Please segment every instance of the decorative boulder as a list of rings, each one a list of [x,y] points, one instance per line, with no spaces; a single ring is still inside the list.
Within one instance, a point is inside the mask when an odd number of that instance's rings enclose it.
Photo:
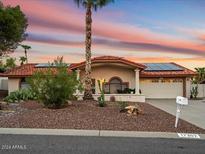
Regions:
[[[69,106],[72,105],[72,101],[68,100],[67,99],[67,103]]]
[[[143,114],[143,112],[141,108],[140,109],[139,105],[128,105],[130,106],[126,106],[123,110],[122,108],[121,112],[125,112],[129,115],[134,115]]]

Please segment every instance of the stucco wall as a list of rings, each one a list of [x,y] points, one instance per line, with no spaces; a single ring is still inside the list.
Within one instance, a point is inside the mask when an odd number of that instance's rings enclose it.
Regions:
[[[92,72],[91,77],[95,79],[96,79],[96,87],[95,91],[98,93],[99,93],[99,89],[97,84],[97,80],[100,79],[106,79],[104,80],[109,81],[112,77],[116,76],[121,78],[123,82],[129,82],[129,88],[135,89],[135,71],[133,69],[123,68],[125,67],[113,66],[97,66],[92,68]],[[85,73],[84,71],[80,71],[80,76],[81,80],[83,80]]]
[[[8,81],[8,91],[9,93],[14,91],[19,90],[20,82],[20,78],[9,78]]]
[[[136,102],[145,102],[145,97],[144,95],[130,94],[105,94],[105,101],[110,101],[110,97],[114,97],[113,96],[115,97],[115,101],[121,101]],[[98,100],[98,97],[101,95],[99,94],[94,94],[93,96],[94,100]],[[83,95],[81,94],[82,95],[78,95],[78,100],[83,100]]]
[[[186,97],[189,98],[190,97],[191,85],[191,80],[192,79],[188,78],[186,80]]]

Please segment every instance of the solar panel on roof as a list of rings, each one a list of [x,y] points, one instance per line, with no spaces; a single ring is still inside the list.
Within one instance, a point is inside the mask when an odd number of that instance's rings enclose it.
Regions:
[[[34,66],[36,67],[49,67],[51,65],[47,63],[41,63],[36,65]]]
[[[56,67],[56,65],[54,64],[45,63],[42,63],[35,65],[35,67],[40,68],[45,68],[52,67]],[[70,64],[65,64],[68,66],[70,66]]]
[[[170,63],[146,63],[144,64],[148,67],[144,70],[147,71],[180,71],[184,70],[184,69],[174,64]]]

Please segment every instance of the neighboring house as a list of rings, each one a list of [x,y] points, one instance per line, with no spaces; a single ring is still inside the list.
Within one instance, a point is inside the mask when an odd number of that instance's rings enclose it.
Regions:
[[[2,76],[5,74],[1,73],[0,72],[0,90],[3,91],[1,90],[5,91],[3,90],[8,90],[8,78],[6,77],[1,77]]]
[[[106,100],[110,100],[110,97],[114,96],[116,101],[135,101],[144,102],[145,98],[176,98],[176,96],[181,96],[190,97],[190,80],[195,74],[195,72],[179,65],[174,63],[145,63],[145,64],[133,62],[120,57],[108,56],[103,56],[101,57],[97,57],[92,59],[92,85],[93,95],[96,100],[99,95],[99,90],[97,82],[98,79],[104,79],[107,81],[104,85],[105,96]],[[35,71],[42,70],[46,69],[47,65],[40,64],[26,64],[15,68],[3,75],[8,77],[8,87],[9,93],[18,89],[26,85],[25,78],[31,76]],[[68,71],[76,71],[78,75],[76,76],[83,81],[85,74],[85,62],[80,63],[70,64],[68,67]],[[79,94],[80,98],[82,98],[82,94]]]

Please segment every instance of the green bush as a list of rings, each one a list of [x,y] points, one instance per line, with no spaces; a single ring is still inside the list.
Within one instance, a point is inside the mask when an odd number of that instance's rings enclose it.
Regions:
[[[3,66],[0,66],[0,73],[4,73],[6,70],[7,69]]]
[[[192,86],[191,93],[191,98],[192,98],[196,99],[198,94],[198,86],[194,86],[193,88]]]
[[[70,72],[68,75],[68,72],[67,65],[64,63],[62,58],[59,59],[55,60],[54,63],[50,64],[49,68],[45,71],[44,72],[40,71],[35,73],[28,81],[32,89],[36,94],[37,95],[37,99],[41,102],[47,107],[52,108],[59,108],[65,105],[66,101],[75,97],[72,95],[75,93],[78,88],[80,84],[81,83],[77,80],[76,73],[75,73]]]
[[[25,89],[21,89],[17,91],[11,92],[9,96],[5,97],[4,100],[5,101],[9,103],[17,103],[21,101],[32,100],[38,99],[37,98],[34,92],[29,88],[23,88]]]
[[[98,105],[101,107],[105,107],[106,105],[104,97],[104,94],[100,94],[102,95],[98,97]]]

